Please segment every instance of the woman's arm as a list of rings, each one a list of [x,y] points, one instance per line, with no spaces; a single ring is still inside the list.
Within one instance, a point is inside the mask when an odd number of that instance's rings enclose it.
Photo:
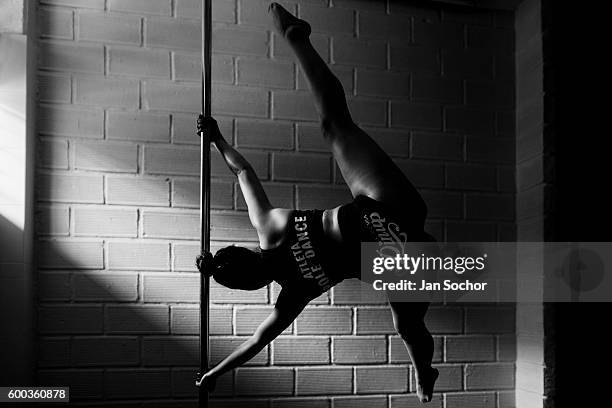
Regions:
[[[204,384],[210,388],[213,388],[217,378],[221,375],[243,364],[251,359],[255,356],[267,345],[283,332],[297,317],[308,303],[310,299],[290,293],[282,289],[275,306],[272,312],[260,325],[252,336],[240,346],[231,354],[204,375],[197,385]]]
[[[211,140],[215,145],[231,171],[238,177],[239,184],[247,205],[251,222],[256,229],[263,228],[268,219],[268,214],[273,208],[254,170],[248,161],[235,149],[225,140],[218,127],[217,122],[213,120],[212,126],[213,132],[211,136]],[[198,120],[198,132],[201,132],[205,126],[205,119],[201,114]]]

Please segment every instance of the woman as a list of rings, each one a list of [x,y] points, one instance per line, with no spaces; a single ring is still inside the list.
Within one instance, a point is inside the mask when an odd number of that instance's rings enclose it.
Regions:
[[[322,132],[354,198],[350,203],[328,210],[293,210],[273,207],[253,169],[245,159],[225,141],[213,120],[211,139],[238,180],[247,205],[250,220],[259,237],[260,251],[232,246],[218,250],[212,262],[213,276],[216,281],[230,288],[256,290],[276,280],[282,288],[274,308],[249,340],[204,375],[198,383],[212,390],[218,376],[247,362],[279,335],[292,323],[308,303],[344,279],[359,278],[360,241],[382,241],[371,222],[374,215],[384,215],[386,228],[399,224],[401,231],[394,231],[406,241],[430,241],[431,237],[423,231],[426,207],[418,192],[382,149],[361,129],[353,122],[347,106],[342,86],[313,47],[309,39],[311,30],[308,23],[295,17],[276,2],[269,7],[278,34],[286,40],[296,55],[309,83],[320,118]],[[431,367],[433,352],[433,340],[422,320],[429,304],[390,302],[395,328],[405,343],[416,372],[417,394],[422,402],[430,402],[438,371]],[[206,126],[202,116],[198,122],[199,132]]]

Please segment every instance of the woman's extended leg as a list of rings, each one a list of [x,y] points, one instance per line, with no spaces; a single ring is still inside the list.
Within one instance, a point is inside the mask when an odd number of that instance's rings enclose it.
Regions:
[[[394,302],[390,301],[391,310],[395,327],[406,347],[414,367],[416,376],[415,381],[417,388],[417,395],[421,402],[427,402],[431,401],[434,385],[439,372],[431,367],[434,349],[434,344],[433,339],[426,326],[423,319],[428,307],[428,303],[412,302]]]
[[[309,40],[310,26],[305,22],[296,18],[278,4],[273,3],[270,7],[277,30],[286,40],[295,53],[309,83],[320,118],[324,136],[330,143],[332,152],[345,180],[354,196],[362,194],[402,210],[410,210],[412,216],[425,219],[425,204],[415,188],[390,158],[371,137],[356,125],[351,118],[342,86],[340,82],[314,48]]]

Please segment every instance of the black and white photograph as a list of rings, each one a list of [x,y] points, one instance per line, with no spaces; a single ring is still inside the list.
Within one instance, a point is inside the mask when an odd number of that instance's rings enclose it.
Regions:
[[[0,407],[181,408],[549,408],[607,406],[611,361],[608,329],[612,302],[612,260],[609,132],[606,12],[601,5],[567,0],[129,0],[0,0]]]

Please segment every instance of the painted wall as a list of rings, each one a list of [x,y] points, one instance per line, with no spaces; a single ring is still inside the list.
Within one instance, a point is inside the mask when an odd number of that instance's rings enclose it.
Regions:
[[[75,401],[123,406],[194,406],[193,376],[198,362],[198,277],[192,263],[198,251],[198,200],[199,146],[193,127],[199,107],[200,1],[190,0],[40,0],[37,208],[39,277],[39,383],[71,385]],[[412,7],[398,1],[312,0],[284,2],[313,23],[313,42],[345,86],[353,116],[381,144],[419,188],[429,206],[428,231],[441,240],[515,240],[514,38],[512,13]],[[306,83],[287,47],[272,33],[265,0],[219,0],[215,1],[213,110],[224,132],[252,163],[277,207],[333,207],[351,198],[322,140]],[[308,307],[292,327],[248,365],[219,380],[215,406],[282,407],[396,407],[416,403],[406,352],[393,330],[390,313],[380,296],[359,290],[359,282],[346,281]],[[514,405],[514,308],[477,305],[444,307],[433,305],[426,320],[436,339],[435,361],[441,372],[435,407],[510,407]],[[227,290],[215,284],[212,291],[211,338],[213,361],[217,361],[248,336],[271,309],[279,289],[275,286],[248,293]],[[235,181],[216,153],[213,158],[213,247],[231,243],[257,244]]]

